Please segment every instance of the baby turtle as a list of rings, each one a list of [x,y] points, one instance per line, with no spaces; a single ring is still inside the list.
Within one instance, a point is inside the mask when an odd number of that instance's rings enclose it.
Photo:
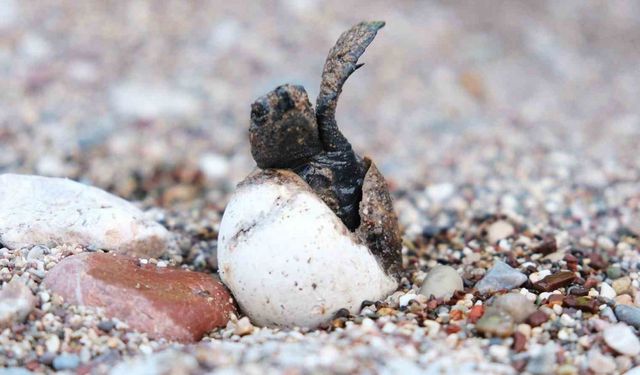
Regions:
[[[303,178],[328,206],[332,209],[352,232],[361,224],[358,210],[362,195],[362,186],[368,166],[363,159],[354,152],[352,146],[339,129],[335,118],[337,102],[343,86],[349,76],[364,64],[358,64],[358,59],[373,40],[378,30],[384,26],[384,22],[363,22],[356,25],[341,35],[335,45],[330,51],[324,66],[319,94],[314,112],[304,87],[295,85],[283,85],[256,100],[251,107],[250,143],[252,155],[259,168],[290,169]]]
[[[242,310],[257,325],[289,327],[300,326],[312,328],[330,321],[337,311],[345,309],[355,315],[365,300],[382,300],[398,288],[401,268],[401,240],[397,219],[385,179],[370,159],[358,157],[337,126],[335,116],[337,100],[347,78],[361,66],[357,61],[384,23],[380,22],[363,22],[342,34],[330,52],[325,64],[315,112],[302,86],[282,85],[254,102],[251,111],[250,141],[252,154],[259,167],[240,183],[227,205],[220,224],[217,256],[221,280],[229,287]]]

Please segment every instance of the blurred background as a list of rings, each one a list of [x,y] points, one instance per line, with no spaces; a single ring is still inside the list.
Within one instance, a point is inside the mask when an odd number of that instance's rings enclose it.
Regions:
[[[314,0],[248,1],[39,1],[1,0],[0,5],[0,171],[71,177],[104,188],[131,199],[146,199],[151,194],[159,205],[187,199],[206,191],[224,201],[228,191],[253,168],[247,137],[250,102],[280,84],[288,82],[305,85],[314,103],[326,54],[341,32],[361,20],[381,19],[388,22],[362,59],[367,65],[349,79],[338,107],[338,123],[360,153],[372,156],[387,176],[395,192],[445,182],[477,185],[509,180],[523,186],[550,177],[568,183],[599,187],[611,180],[637,181],[640,161],[640,3],[632,1],[547,1],[525,2],[497,1],[318,1]]]

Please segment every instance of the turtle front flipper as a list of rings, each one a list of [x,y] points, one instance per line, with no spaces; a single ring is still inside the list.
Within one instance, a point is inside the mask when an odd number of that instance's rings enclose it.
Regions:
[[[351,145],[340,131],[335,118],[337,102],[343,86],[349,76],[364,64],[358,64],[358,59],[373,40],[378,32],[385,24],[382,20],[372,22],[361,22],[342,34],[330,51],[324,66],[319,94],[316,104],[316,116],[321,138],[325,151],[351,151]]]

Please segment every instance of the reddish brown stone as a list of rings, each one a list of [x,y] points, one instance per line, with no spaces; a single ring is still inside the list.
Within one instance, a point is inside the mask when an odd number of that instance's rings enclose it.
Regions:
[[[460,310],[455,309],[457,310],[452,310],[449,315],[451,320],[455,321],[457,320],[461,320],[463,316],[463,312]]]
[[[587,290],[596,287],[599,283],[599,281],[597,279],[590,277],[585,281],[583,287],[587,289]]]
[[[548,315],[541,311],[536,311],[529,316],[526,321],[530,326],[535,327],[539,326],[546,322],[549,319]]]
[[[557,250],[557,246],[555,238],[546,239],[543,243],[532,249],[533,252],[542,254],[547,255],[556,251]]]
[[[597,270],[603,269],[607,267],[609,263],[605,260],[601,254],[594,252],[593,252],[589,254],[590,263],[588,264],[593,268]]]
[[[197,341],[207,332],[214,328],[226,325],[231,313],[235,313],[235,307],[231,296],[224,286],[211,275],[174,268],[160,268],[153,265],[139,265],[137,259],[120,255],[101,253],[84,253],[64,259],[48,273],[44,281],[45,285],[53,292],[62,296],[67,303],[103,308],[106,315],[117,318],[127,323],[133,329],[148,333],[151,337],[186,342]]]
[[[483,315],[484,313],[484,307],[480,305],[476,305],[471,308],[469,313],[468,314],[467,318],[468,322],[475,324]]]
[[[599,305],[598,301],[592,298],[587,296],[583,296],[577,297],[573,295],[568,295],[564,300],[564,306],[579,309],[586,312],[595,313],[599,311]]]
[[[527,342],[527,339],[525,335],[520,332],[515,332],[513,338],[513,350],[516,352],[521,352],[525,350]]]
[[[460,332],[461,331],[461,327],[458,325],[450,324],[446,326],[445,327],[445,331],[447,334],[451,334]]]
[[[550,295],[547,301],[547,304],[552,306],[555,305],[562,305],[564,298],[564,296],[559,294],[554,294]]]
[[[545,292],[553,291],[566,286],[572,283],[576,278],[575,274],[570,271],[562,271],[548,276],[533,285],[538,290]]]

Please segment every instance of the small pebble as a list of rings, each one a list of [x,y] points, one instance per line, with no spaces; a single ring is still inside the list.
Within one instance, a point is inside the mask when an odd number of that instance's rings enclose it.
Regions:
[[[487,337],[508,337],[514,332],[514,322],[512,317],[507,313],[494,309],[488,309],[480,320],[476,324],[476,330],[480,333]]]
[[[600,290],[600,296],[602,297],[610,300],[615,298],[616,297],[616,293],[614,289],[608,284],[604,281],[601,285]]]
[[[538,290],[546,292],[550,292],[569,285],[574,281],[576,277],[574,273],[570,271],[562,271],[545,277],[533,286]]]
[[[58,371],[65,370],[72,370],[78,367],[80,360],[79,356],[75,354],[61,354],[63,355],[56,356],[53,361],[53,368]]]
[[[629,326],[623,323],[619,323],[608,327],[604,330],[603,335],[605,341],[608,346],[620,353],[625,355],[634,356],[640,354],[640,341]]]
[[[614,310],[617,317],[619,321],[626,323],[632,326],[637,329],[640,329],[640,308],[632,306],[624,305],[617,305]]]
[[[619,295],[631,292],[632,288],[632,281],[630,277],[629,276],[625,276],[614,280],[612,283],[612,286],[617,295]]]
[[[496,244],[497,242],[514,234],[515,231],[513,226],[508,222],[503,220],[499,220],[491,224],[488,229],[487,233],[488,239],[491,244]]]
[[[427,297],[432,296],[446,300],[450,299],[454,292],[464,289],[463,280],[453,267],[442,265],[437,265],[429,271],[424,281],[419,293]]]
[[[594,348],[589,351],[587,355],[588,359],[588,365],[590,369],[596,373],[608,374],[613,373],[616,369],[616,364],[612,357],[607,356],[601,353],[599,349]]]
[[[524,296],[519,293],[508,293],[496,297],[492,305],[492,307],[505,312],[511,316],[515,323],[520,323],[526,320],[526,318],[536,311],[536,306]]]
[[[503,290],[509,290],[518,287],[527,281],[527,276],[511,267],[502,261],[496,261],[494,265],[474,287],[482,294]]]

